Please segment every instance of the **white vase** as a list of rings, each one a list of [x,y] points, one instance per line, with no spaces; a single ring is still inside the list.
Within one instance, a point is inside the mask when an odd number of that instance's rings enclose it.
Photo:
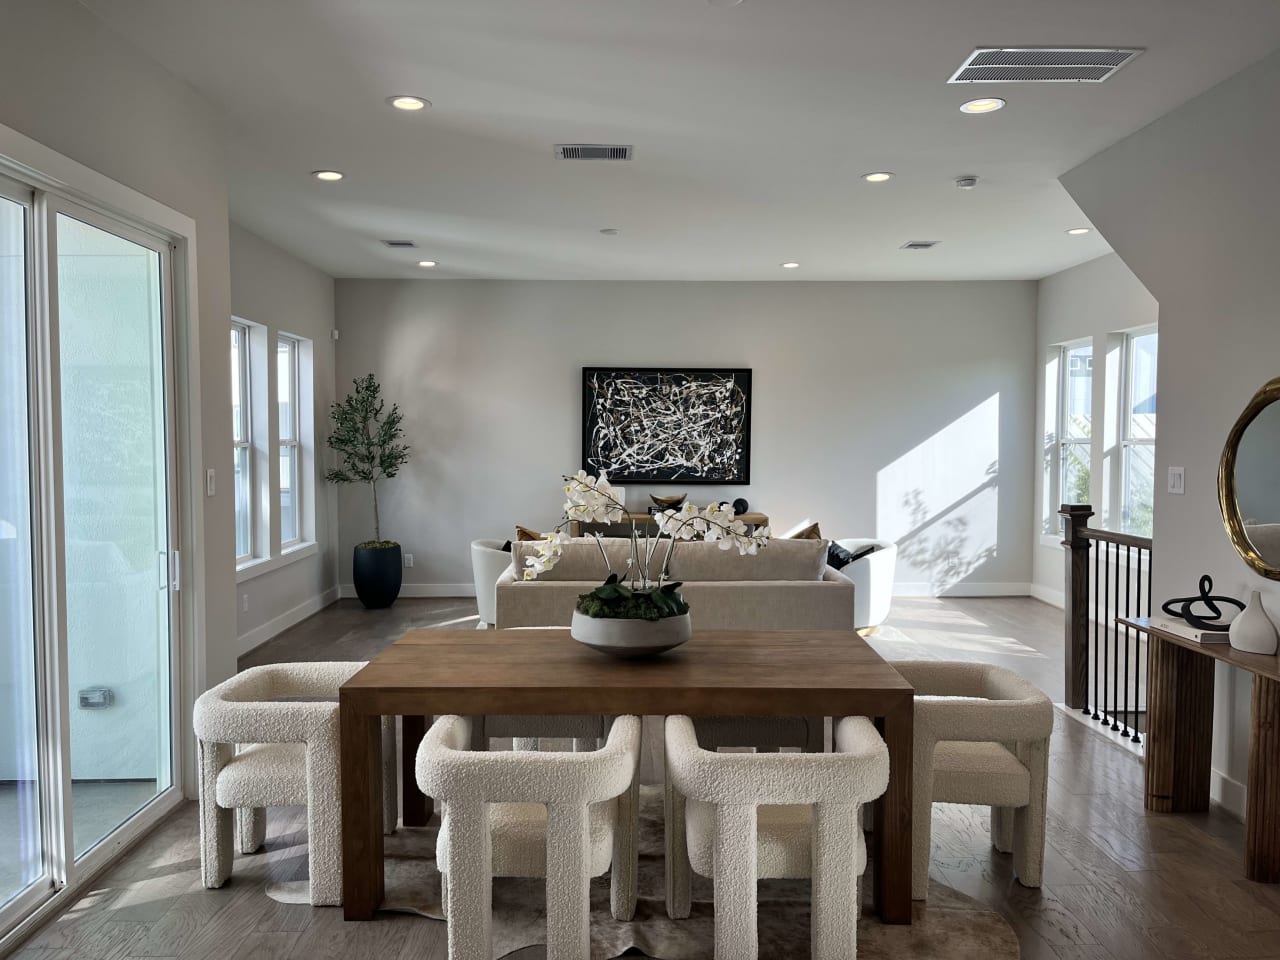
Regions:
[[[1280,635],[1264,609],[1260,592],[1253,591],[1248,607],[1231,622],[1229,629],[1230,646],[1243,652],[1266,655],[1275,655],[1280,644]]]
[[[575,640],[603,653],[625,659],[652,656],[674,648],[688,641],[691,636],[691,622],[688,614],[656,620],[599,618],[587,616],[575,610],[571,622],[571,634]]]

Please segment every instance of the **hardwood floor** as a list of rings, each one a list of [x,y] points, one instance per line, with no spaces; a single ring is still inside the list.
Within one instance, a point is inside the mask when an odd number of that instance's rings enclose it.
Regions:
[[[1216,808],[1203,815],[1160,815],[1143,811],[1141,760],[1075,721],[1059,715],[1052,744],[1049,818],[1044,887],[1025,889],[1013,878],[1009,858],[990,849],[986,809],[949,805],[935,807],[933,869],[940,880],[997,908],[1017,931],[1025,960],[1280,960],[1280,887],[1249,883],[1243,877],[1243,826]],[[237,859],[233,878],[223,890],[205,891],[199,885],[197,824],[194,803],[188,803],[103,876],[82,899],[36,935],[18,955],[25,960],[136,960],[144,958],[295,960],[368,957],[380,960],[444,960],[443,925],[411,917],[388,915],[372,923],[345,924],[338,909],[276,904],[263,893],[266,883],[305,877],[305,840],[301,810],[272,810],[267,852]],[[1007,663],[1060,698],[1061,614],[1028,599],[899,600],[891,624],[915,645],[939,655]],[[467,601],[401,600],[389,611],[372,614],[344,601],[294,628],[242,661],[242,666],[275,659],[363,658],[410,626],[427,626],[474,615]]]

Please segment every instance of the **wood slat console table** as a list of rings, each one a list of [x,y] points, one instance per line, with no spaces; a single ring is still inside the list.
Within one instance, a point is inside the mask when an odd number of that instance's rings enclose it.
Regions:
[[[911,923],[911,801],[914,689],[853,631],[699,632],[687,645],[652,660],[613,660],[579,644],[562,628],[485,631],[410,631],[340,688],[344,914],[347,920],[371,920],[384,895],[380,718],[385,715],[412,717],[448,714],[604,715],[867,716],[876,720],[890,752],[890,782],[885,796],[876,804],[872,851],[875,907],[887,923]],[[416,748],[406,723],[405,769]]]
[[[1214,661],[1220,661],[1253,674],[1250,750],[1247,791],[1245,873],[1249,880],[1280,884],[1280,657],[1243,653],[1225,644],[1201,644],[1151,625],[1149,618],[1119,618],[1119,623],[1149,636],[1148,723],[1145,772],[1145,808],[1158,812],[1205,811],[1209,806],[1212,723],[1214,699]]]

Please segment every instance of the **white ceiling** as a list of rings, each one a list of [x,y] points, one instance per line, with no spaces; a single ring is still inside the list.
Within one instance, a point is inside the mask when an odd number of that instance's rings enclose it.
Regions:
[[[751,0],[727,9],[692,0],[84,0],[91,10],[206,95],[226,115],[232,214],[237,221],[338,277],[422,277],[417,259],[436,259],[438,277],[768,280],[1038,278],[1108,251],[1102,237],[1071,238],[1063,230],[1087,222],[1055,178],[1081,161],[1280,46],[1280,2],[1261,0]],[[975,46],[1135,45],[1149,50],[1104,84],[948,85],[944,82]],[[633,143],[632,162],[556,161],[551,146],[558,142]],[[959,103],[986,94],[1007,97],[1007,109],[984,117],[960,114]],[[403,92],[428,97],[435,106],[416,115],[393,111],[383,99]],[[347,180],[324,185],[307,176],[316,167],[343,170]],[[877,169],[898,173],[888,185],[867,186],[858,175]],[[897,249],[914,238],[944,241],[929,253]],[[951,182],[964,173],[982,177],[979,189],[962,193]],[[419,251],[388,250],[383,239],[415,239]],[[801,261],[800,270],[779,270],[785,260]]]

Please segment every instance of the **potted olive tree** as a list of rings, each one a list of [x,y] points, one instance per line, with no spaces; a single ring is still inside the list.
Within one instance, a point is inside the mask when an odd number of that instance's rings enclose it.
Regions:
[[[402,554],[399,542],[383,540],[381,536],[377,484],[379,480],[393,478],[409,457],[409,447],[403,443],[402,416],[395,404],[385,414],[380,385],[372,374],[353,379],[354,391],[341,401],[331,404],[330,416],[333,427],[327,443],[338,455],[339,465],[325,474],[327,481],[339,484],[368,483],[372,497],[374,517],[374,539],[355,545],[353,559],[353,581],[358,596],[366,608],[386,608],[397,599],[402,584]]]

